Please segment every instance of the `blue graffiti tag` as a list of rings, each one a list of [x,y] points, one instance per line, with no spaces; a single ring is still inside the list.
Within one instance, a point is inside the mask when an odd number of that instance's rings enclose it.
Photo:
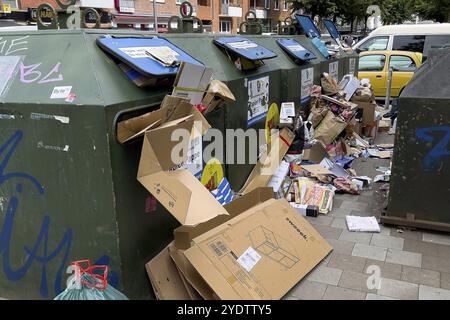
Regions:
[[[54,285],[55,292],[62,292],[61,282],[63,273],[65,269],[71,246],[73,234],[71,229],[67,229],[60,242],[51,253],[48,249],[48,240],[50,221],[49,215],[44,216],[36,241],[32,247],[24,246],[24,250],[26,258],[22,265],[18,269],[14,270],[10,263],[10,255],[11,241],[14,225],[15,215],[20,205],[19,197],[12,195],[9,200],[2,229],[0,231],[0,256],[2,259],[3,270],[8,280],[13,281],[20,281],[27,273],[35,261],[41,264],[41,270],[40,293],[42,297],[48,297],[49,293],[47,283],[47,264],[51,262],[63,253],[62,259],[56,274]],[[23,172],[6,172],[7,166],[10,160],[23,137],[22,131],[18,131],[0,147],[0,178],[0,187],[7,182],[14,180],[16,193],[21,194],[24,187],[23,183],[27,182],[37,191],[40,196],[45,195],[45,190],[39,181],[31,175]],[[43,255],[38,255],[39,251]]]
[[[440,164],[441,158],[446,156],[450,156],[450,152],[448,147],[450,140],[450,126],[438,126],[434,127],[424,128],[416,130],[416,137],[426,142],[431,143],[437,138],[431,134],[436,133],[445,133],[444,137],[436,143],[432,149],[423,157],[422,164],[425,171],[429,171],[436,170]]]

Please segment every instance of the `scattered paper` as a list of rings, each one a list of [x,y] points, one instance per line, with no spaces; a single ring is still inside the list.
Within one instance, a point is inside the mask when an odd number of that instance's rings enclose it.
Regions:
[[[285,178],[289,171],[290,165],[289,163],[283,160],[277,170],[272,177],[267,186],[272,187],[275,193],[279,191],[282,184]]]
[[[338,177],[340,177],[347,178],[349,175],[349,173],[343,168],[331,160],[327,158],[325,158],[320,162],[320,166],[321,166],[326,169],[327,169],[332,172],[332,174]]]
[[[378,223],[375,217],[369,217],[353,216],[347,215],[346,218],[347,226],[349,230],[349,231],[362,232],[380,232],[380,228]]]

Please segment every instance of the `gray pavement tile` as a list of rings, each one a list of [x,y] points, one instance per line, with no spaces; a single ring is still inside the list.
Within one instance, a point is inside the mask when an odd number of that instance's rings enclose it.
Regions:
[[[342,232],[342,229],[330,227],[331,226],[318,225],[314,225],[315,229],[323,236],[321,237],[332,239],[338,239]]]
[[[373,271],[370,271],[369,267],[372,266],[378,266],[380,270],[381,277],[383,278],[387,278],[395,280],[401,280],[402,266],[398,264],[395,264],[384,262],[373,260],[366,260],[366,265],[364,269],[364,273],[373,273]]]
[[[329,226],[333,220],[333,219],[334,218],[329,215],[324,215],[320,214],[316,217],[306,217],[307,220],[313,225],[320,225]]]
[[[404,266],[402,268],[402,273],[401,280],[413,283],[435,287],[440,288],[440,273],[436,271],[423,269],[414,267]]]
[[[401,230],[400,229],[393,227],[393,231],[391,232],[391,236],[392,236],[405,239],[409,239],[418,240],[422,241],[423,233],[420,231],[406,230],[402,230],[402,232],[398,232],[397,230]]]
[[[350,271],[358,272],[362,273],[364,269],[366,263],[366,259],[361,257],[357,257],[349,255],[344,254],[334,253],[331,258],[328,264],[328,267],[336,268],[338,269]]]
[[[371,246],[359,243],[356,243],[353,249],[352,254],[354,256],[361,257],[374,260],[385,261],[387,252],[387,248],[383,248],[374,246]]]
[[[440,287],[444,289],[450,290],[450,273],[445,272],[441,272],[441,282]]]
[[[304,279],[308,281],[313,281],[326,284],[337,285],[339,281],[341,274],[342,274],[342,270],[335,268],[323,266],[319,267],[317,267]]]
[[[332,207],[335,208],[339,208],[341,205],[343,201],[343,200],[338,198],[334,198],[333,200],[333,204]]]
[[[450,270],[450,259],[425,255],[423,255],[422,260],[422,268],[441,272],[449,272]]]
[[[450,246],[450,236],[449,234],[439,233],[424,232],[423,235],[423,241],[426,242],[444,245]]]
[[[424,285],[420,285],[419,288],[419,299],[422,300],[450,300],[450,290],[432,287]]]
[[[292,289],[288,294],[296,298],[304,300],[320,300],[323,296],[327,287],[327,284],[311,281],[303,280]]]
[[[359,195],[357,198],[357,202],[370,203],[375,202],[376,200],[376,198],[372,195]]]
[[[376,293],[376,289],[369,289],[369,287],[367,283],[368,277],[371,275],[362,273],[344,270],[341,276],[338,286],[340,287],[357,290],[360,291]]]
[[[335,228],[346,229],[347,229],[346,219],[345,218],[335,217],[331,223],[330,226]]]
[[[425,255],[435,256],[439,256],[439,246],[441,245],[430,243],[424,242],[420,240],[416,240],[411,238],[406,238],[405,237],[404,242],[403,250],[411,252],[421,253]]]
[[[450,246],[444,245],[437,245],[438,247],[438,256],[444,258],[450,259]]]
[[[422,264],[422,254],[418,253],[411,252],[393,249],[388,249],[386,258],[386,262],[398,264],[415,267],[419,267],[420,268]]]
[[[323,297],[323,300],[364,300],[367,293],[359,291],[350,289],[348,289],[339,287],[331,286],[329,285],[327,288]]]
[[[377,290],[377,294],[381,295],[400,299],[405,300],[414,300],[418,299],[418,291],[419,285],[403,281],[394,280],[390,279],[382,278],[381,280],[380,289]]]
[[[338,253],[342,254],[351,255],[353,248],[355,244],[354,242],[345,241],[341,240],[331,239],[326,239],[326,240],[333,248],[333,253]]]
[[[345,217],[346,215],[350,215],[351,214],[351,210],[347,209],[337,208],[333,208],[333,210],[327,215],[329,215],[335,218],[336,217],[346,218]]]
[[[377,295],[379,294],[368,293],[366,296],[366,300],[398,300],[398,299],[385,296]]]
[[[363,212],[367,210],[368,208],[368,203],[357,202],[353,200],[354,201],[348,200],[350,201],[344,200],[339,208],[344,209],[348,209],[354,211],[361,211]]]
[[[386,226],[380,225],[380,232],[379,234],[383,235],[387,235],[389,236],[393,230],[392,228]]]
[[[365,217],[372,216],[377,216],[370,210],[369,209],[362,211],[352,210],[350,214],[352,215]]]
[[[393,237],[393,236],[377,234],[373,234],[370,244],[372,246],[402,250],[403,248],[404,243],[404,239],[400,238]]]
[[[347,241],[360,243],[369,245],[373,234],[372,233],[360,232],[352,232],[344,229],[341,234],[338,240],[342,240]]]

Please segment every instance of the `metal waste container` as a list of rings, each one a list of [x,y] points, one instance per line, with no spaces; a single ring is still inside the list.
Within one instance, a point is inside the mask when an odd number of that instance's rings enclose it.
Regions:
[[[386,214],[380,217],[382,222],[391,224],[445,231],[450,231],[450,210],[449,206],[450,190],[450,153],[449,149],[450,137],[450,76],[447,71],[450,63],[450,47],[431,51],[428,60],[416,73],[399,98],[399,106],[390,184],[388,208]]]

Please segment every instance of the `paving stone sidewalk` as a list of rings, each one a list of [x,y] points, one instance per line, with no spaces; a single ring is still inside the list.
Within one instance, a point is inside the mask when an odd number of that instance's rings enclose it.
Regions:
[[[422,230],[404,230],[394,227],[381,225],[381,232],[377,234],[352,232],[348,232],[345,220],[345,215],[375,216],[379,218],[383,208],[387,205],[386,192],[379,189],[384,183],[376,183],[371,190],[362,192],[359,196],[343,194],[335,195],[332,212],[327,215],[307,219],[330,244],[334,249],[320,264],[286,295],[285,299],[296,300],[319,300],[387,300],[398,299],[405,300],[450,299],[450,234],[433,232]],[[356,159],[353,167],[359,175],[367,175],[372,178],[379,173],[375,169],[379,166],[389,166],[390,160],[371,159]],[[393,136],[378,133],[377,143],[393,143]],[[374,275],[379,269],[381,281],[375,282]]]

